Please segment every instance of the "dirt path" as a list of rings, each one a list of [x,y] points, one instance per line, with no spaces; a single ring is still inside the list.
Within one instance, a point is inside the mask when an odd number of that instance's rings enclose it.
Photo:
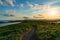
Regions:
[[[36,31],[36,27],[32,27],[31,31],[30,31],[24,35],[22,40],[34,40],[34,35]]]

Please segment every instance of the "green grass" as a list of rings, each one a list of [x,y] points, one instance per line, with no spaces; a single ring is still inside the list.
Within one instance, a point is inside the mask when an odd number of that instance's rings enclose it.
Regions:
[[[60,40],[60,26],[53,24],[45,24],[47,25],[42,26],[44,25],[38,25],[37,29],[37,33],[39,40]]]
[[[26,24],[26,23],[21,24],[23,23],[20,24],[10,25],[2,27],[0,27],[0,40],[21,40],[22,36],[25,32],[28,32],[31,28],[31,26]]]
[[[37,25],[37,30],[35,34],[35,40],[60,40],[60,24],[58,24],[52,23],[52,24],[45,22],[47,23],[43,22],[39,22],[35,21],[37,22],[26,22],[32,25],[33,24]]]
[[[60,24],[52,24],[43,22],[39,21],[41,22],[34,21],[30,22],[32,21],[26,21],[28,22],[23,22],[19,24],[11,25],[6,26],[2,27],[0,27],[0,40],[21,40],[22,37],[24,33],[28,32],[28,30],[29,32],[32,27],[32,25],[37,25],[37,29],[35,35],[35,40],[60,40]]]

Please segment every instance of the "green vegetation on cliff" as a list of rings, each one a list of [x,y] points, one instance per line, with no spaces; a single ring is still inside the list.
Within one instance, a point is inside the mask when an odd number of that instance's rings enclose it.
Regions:
[[[20,23],[20,24],[8,25],[9,26],[0,27],[0,40],[21,40],[22,37],[24,33],[28,32],[31,28],[31,26],[26,24],[27,23]]]
[[[30,30],[32,27],[32,25],[36,25],[37,27],[37,29],[35,35],[35,40],[60,40],[60,24],[53,24],[55,23],[52,24],[44,22],[39,21],[41,22],[37,21],[39,22],[35,21],[30,21],[28,22],[23,22],[19,24],[10,25],[2,27],[0,27],[0,40],[21,40],[23,34],[29,31],[30,31]]]

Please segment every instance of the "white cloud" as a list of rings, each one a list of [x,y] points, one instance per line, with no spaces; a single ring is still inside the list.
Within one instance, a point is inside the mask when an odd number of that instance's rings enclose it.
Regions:
[[[24,4],[18,4],[17,7],[19,7],[23,8],[24,6]]]
[[[56,0],[55,1],[49,2],[47,2],[43,5],[36,4],[32,4],[29,2],[27,2],[28,5],[31,9],[36,10],[46,9],[48,6],[48,8],[52,5],[60,1]]]
[[[11,14],[10,13],[7,9],[4,14],[0,14],[3,16],[10,17],[15,16]]]
[[[24,4],[20,4],[20,7],[24,7]]]
[[[13,2],[16,0],[6,0],[6,2],[12,6],[15,6]]]
[[[42,5],[36,4],[34,4],[34,5],[28,2],[27,1],[28,6],[32,9],[37,10],[37,9],[41,9],[40,6]]]
[[[5,13],[1,14],[2,16],[11,17],[15,17],[15,15],[16,11],[14,10],[6,10]]]
[[[0,4],[3,6],[6,6],[8,4],[13,7],[14,6],[15,6],[13,2],[16,2],[16,0],[5,0],[4,2],[1,0],[0,0]]]
[[[21,14],[22,13],[16,13],[16,10],[7,10],[6,9],[5,14],[2,15],[10,18],[11,19],[15,19],[13,20],[17,19],[15,20],[21,20],[22,19],[23,20],[24,19]]]
[[[3,5],[3,4],[2,0],[0,0],[0,4]]]
[[[11,14],[15,14],[16,10],[8,10],[4,11],[8,14],[10,13]]]

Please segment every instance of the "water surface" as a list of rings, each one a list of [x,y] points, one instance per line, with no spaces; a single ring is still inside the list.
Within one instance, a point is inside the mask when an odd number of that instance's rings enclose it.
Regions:
[[[0,27],[9,25],[21,23],[22,22],[15,22],[13,23],[4,23],[0,24]]]

